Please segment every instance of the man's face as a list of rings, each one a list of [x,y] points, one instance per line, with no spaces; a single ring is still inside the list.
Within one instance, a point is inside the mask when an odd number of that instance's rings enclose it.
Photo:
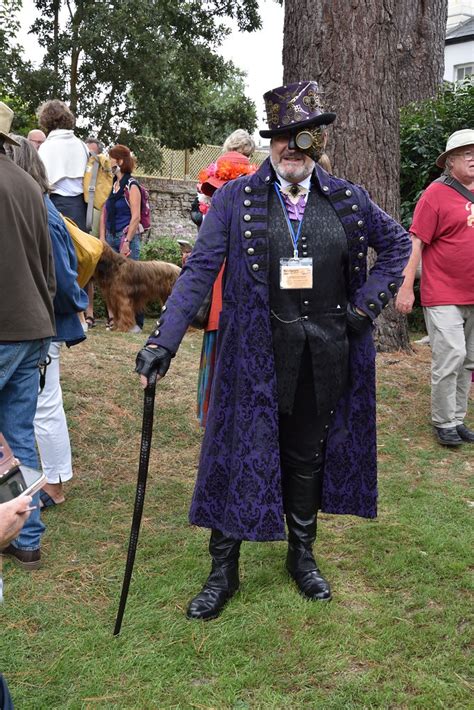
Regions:
[[[99,148],[98,144],[94,142],[89,142],[91,143],[87,143],[87,145],[88,149],[91,154],[98,155],[99,153]]]
[[[302,181],[312,173],[315,163],[308,155],[298,149],[294,141],[295,133],[288,132],[272,137],[271,142],[271,152],[270,157],[272,165],[276,172],[287,181],[293,183],[297,183]]]
[[[472,144],[455,150],[454,152],[449,155],[451,175],[464,185],[471,185],[474,181],[474,144]]]
[[[46,139],[46,135],[40,130],[32,130],[28,135],[27,139],[36,149],[40,149],[39,148]]]

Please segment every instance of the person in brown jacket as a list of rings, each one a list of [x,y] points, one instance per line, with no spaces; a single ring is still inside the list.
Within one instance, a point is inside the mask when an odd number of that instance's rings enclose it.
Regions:
[[[0,101],[0,238],[0,382],[0,428],[15,455],[24,465],[34,469],[39,469],[33,423],[37,402],[40,376],[39,365],[45,362],[50,341],[55,332],[55,326],[52,300],[55,292],[55,275],[46,213],[40,188],[34,180],[5,155],[4,143],[17,143],[8,135],[14,113]],[[32,499],[33,510],[17,538],[1,550],[0,554],[9,557],[26,569],[36,569],[40,564],[40,542],[45,528],[40,519],[39,492]]]

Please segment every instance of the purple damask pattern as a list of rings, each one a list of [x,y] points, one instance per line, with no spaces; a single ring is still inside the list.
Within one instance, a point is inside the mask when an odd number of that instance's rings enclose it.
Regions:
[[[186,264],[160,319],[160,334],[152,340],[175,353],[186,330],[217,275],[223,260],[227,258],[222,315],[220,320],[215,378],[189,521],[202,527],[216,528],[237,539],[258,540],[279,540],[285,537],[278,441],[278,411],[269,308],[267,223],[268,192],[274,176],[267,160],[256,174],[229,182],[216,193],[192,254]],[[324,512],[353,514],[368,517],[375,517],[377,496],[375,398],[375,354],[371,334],[350,337],[350,382],[333,415],[326,450],[322,508]],[[329,175],[317,166],[314,176],[315,184],[331,201],[343,224],[348,238],[350,268],[349,283],[350,300],[375,317],[400,285],[402,272],[410,252],[410,240],[404,229],[375,205],[362,188]],[[369,245],[378,253],[378,260],[367,279],[366,253]]]

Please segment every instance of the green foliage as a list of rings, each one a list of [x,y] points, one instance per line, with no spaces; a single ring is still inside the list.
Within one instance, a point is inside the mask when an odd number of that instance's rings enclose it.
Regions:
[[[254,107],[245,96],[241,73],[217,54],[216,50],[230,30],[221,21],[228,16],[236,18],[242,30],[250,31],[260,26],[257,0],[187,0],[183,3],[172,0],[153,0],[149,2],[77,0],[34,0],[39,16],[32,25],[32,31],[45,51],[42,66],[38,69],[25,62],[17,68],[10,93],[21,97],[33,112],[41,100],[54,97],[67,100],[79,119],[79,132],[95,131],[103,141],[114,141],[124,125],[135,134],[153,135],[170,148],[193,148],[209,141],[217,120],[223,136],[231,117],[235,116],[252,130],[255,124]],[[0,67],[8,54],[0,39]],[[225,91],[230,82],[237,94],[231,98]]]
[[[94,288],[94,294],[93,307],[94,317],[98,319],[106,319],[108,315],[106,305],[101,292],[99,288],[96,285]]]
[[[420,281],[416,280],[414,286],[415,300],[413,310],[407,316],[408,327],[410,332],[419,334],[427,332],[420,296]]]
[[[408,326],[410,333],[427,333],[426,325],[423,313],[423,310],[421,306],[414,306],[414,307],[411,313],[407,315]]]
[[[0,101],[2,101],[14,111],[14,117],[12,125],[11,132],[21,135],[27,135],[29,131],[37,127],[37,122],[35,114],[30,111],[28,106],[22,99],[6,94],[0,94]]]
[[[163,155],[161,149],[160,143],[155,137],[138,135],[130,131],[123,129],[117,138],[117,142],[128,146],[132,151],[137,159],[137,163],[141,171],[148,172],[154,174],[159,173],[163,163]]]
[[[0,4],[0,98],[10,106],[16,93],[15,90],[15,83],[18,71],[23,65],[23,61],[21,57],[21,49],[15,42],[15,38],[19,28],[19,22],[17,14],[21,7],[21,0],[3,0]]]
[[[245,74],[235,68],[234,73],[225,84],[216,85],[210,88],[207,104],[209,111],[209,123],[207,127],[206,142],[215,145],[222,145],[228,135],[238,127],[247,130],[251,135],[257,127],[256,111],[254,103],[245,96]]]
[[[441,171],[435,165],[435,159],[444,150],[448,136],[459,129],[472,128],[474,112],[474,78],[469,78],[459,84],[444,83],[440,88],[436,97],[420,102],[410,104],[401,110],[400,138],[401,142],[401,168],[400,181],[402,222],[407,228],[410,224],[414,207],[422,192],[430,182],[439,177]]]
[[[181,267],[182,261],[180,245],[171,237],[162,236],[156,239],[154,239],[141,246],[140,256],[140,260],[146,261],[155,260],[159,260],[169,262]]]

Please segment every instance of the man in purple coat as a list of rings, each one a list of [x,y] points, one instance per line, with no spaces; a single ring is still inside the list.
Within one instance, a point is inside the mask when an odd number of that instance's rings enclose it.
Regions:
[[[335,114],[323,112],[316,82],[298,82],[264,94],[269,128],[260,135],[271,138],[271,155],[255,174],[231,181],[216,192],[195,246],[149,340],[137,356],[137,369],[145,386],[151,371],[164,376],[187,328],[226,260],[214,379],[197,480],[190,512],[191,523],[212,529],[209,546],[213,568],[202,590],[189,604],[187,618],[214,619],[239,587],[238,562],[242,540],[285,540],[284,517],[288,528],[287,569],[302,594],[310,600],[330,601],[332,593],[313,556],[318,511],[376,517],[375,356],[370,324],[398,290],[411,247],[406,231],[371,201],[364,189],[327,173],[316,163],[326,142],[326,126],[335,120]],[[367,250],[370,245],[377,253],[377,261],[367,278]]]

